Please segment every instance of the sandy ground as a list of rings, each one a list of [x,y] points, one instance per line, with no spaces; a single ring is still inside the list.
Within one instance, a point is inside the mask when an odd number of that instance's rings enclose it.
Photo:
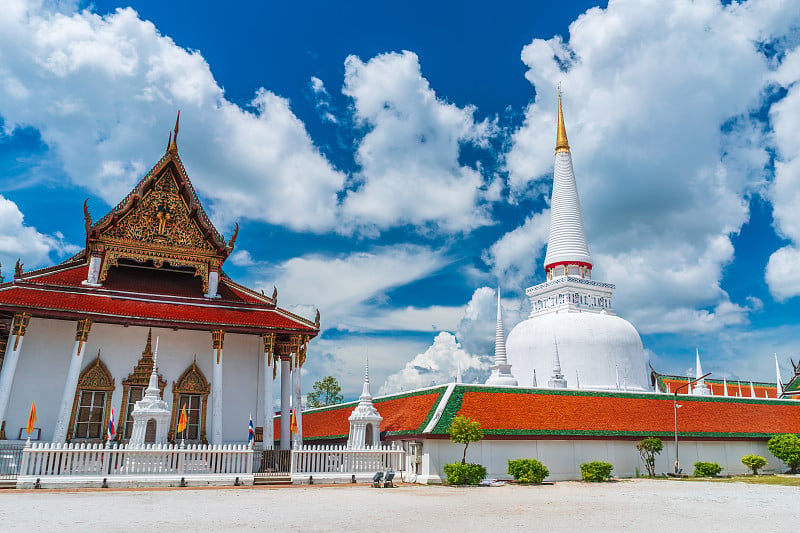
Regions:
[[[793,487],[724,483],[634,480],[597,484],[561,482],[551,486],[516,486],[460,488],[404,485],[393,489],[374,489],[366,485],[312,486],[276,488],[167,489],[56,491],[0,491],[0,531],[234,531],[252,529],[307,532],[318,531],[580,531],[644,531],[667,530],[744,532],[793,531],[800,518],[800,489]]]

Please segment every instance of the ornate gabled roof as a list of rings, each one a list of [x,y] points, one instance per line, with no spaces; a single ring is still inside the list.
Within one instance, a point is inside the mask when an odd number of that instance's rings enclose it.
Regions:
[[[118,265],[120,259],[129,259],[142,263],[151,261],[157,268],[163,264],[194,269],[194,274],[202,279],[205,291],[209,289],[209,274],[217,271],[232,251],[238,232],[238,224],[233,235],[227,242],[211,221],[203,207],[181,161],[177,147],[178,123],[176,122],[175,133],[164,155],[123,200],[93,224],[86,201],[84,205],[87,254],[102,258],[97,278],[90,281],[94,284],[102,284],[106,279],[109,269]]]

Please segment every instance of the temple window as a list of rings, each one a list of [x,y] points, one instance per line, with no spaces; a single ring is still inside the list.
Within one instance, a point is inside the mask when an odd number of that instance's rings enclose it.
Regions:
[[[177,433],[177,421],[174,429],[176,432],[176,438],[183,438],[190,442],[195,441],[200,441],[200,434],[201,426],[200,422],[202,418],[202,397],[197,394],[181,394],[179,401],[179,414],[185,406],[187,414],[187,423],[185,433]]]
[[[183,436],[177,433],[177,427],[180,417],[181,408],[186,404],[187,416],[187,427],[185,439],[202,443],[206,443],[206,420],[208,399],[210,392],[210,384],[197,365],[196,359],[172,386],[173,393],[172,412],[168,439],[172,441],[179,440]]]
[[[80,439],[98,439],[102,438],[105,415],[104,409],[106,397],[105,391],[82,390],[80,396],[77,417],[74,430],[73,438]]]
[[[111,397],[115,387],[113,378],[98,354],[97,358],[84,369],[80,375],[73,405],[70,421],[70,431],[66,440],[80,439],[103,440],[110,410]]]

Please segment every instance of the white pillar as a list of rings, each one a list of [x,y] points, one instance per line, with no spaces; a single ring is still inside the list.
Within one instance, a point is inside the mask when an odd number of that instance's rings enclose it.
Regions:
[[[297,426],[297,432],[294,437],[294,442],[297,447],[302,446],[302,412],[301,381],[301,367],[299,363],[299,354],[295,354],[295,365],[292,374],[293,393],[292,406],[294,410]]]
[[[211,444],[216,445],[222,444],[222,371],[224,330],[214,330],[212,333],[212,349],[213,363],[211,411],[212,419],[211,423],[212,429],[211,440]]]
[[[66,442],[69,428],[69,422],[77,386],[84,359],[83,359],[91,323],[91,319],[80,319],[77,324],[75,344],[72,353],[63,392],[52,440],[54,442]]]
[[[290,449],[290,389],[291,388],[290,377],[291,372],[290,370],[291,362],[287,359],[281,359],[281,418],[280,449]]]
[[[204,296],[207,298],[217,298],[220,296],[217,294],[218,288],[219,274],[216,270],[209,273],[208,286],[208,293]]]
[[[18,313],[14,317],[10,334],[7,343],[2,369],[0,372],[0,425],[5,422],[10,395],[13,384],[15,372],[25,333],[30,317],[27,313]]]
[[[87,274],[87,279],[83,283],[84,285],[95,286],[100,286],[99,280],[99,276],[102,262],[102,256],[92,254],[90,258],[89,266]]]
[[[274,363],[274,333],[264,337],[263,351],[264,365],[264,370],[263,405],[264,410],[263,423],[263,443],[264,449],[271,449],[274,445]]]

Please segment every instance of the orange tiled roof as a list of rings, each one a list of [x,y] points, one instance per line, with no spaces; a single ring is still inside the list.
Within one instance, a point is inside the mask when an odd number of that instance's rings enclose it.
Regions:
[[[595,434],[668,434],[674,431],[673,397],[665,395],[633,395],[598,393],[555,394],[544,391],[533,393],[516,393],[484,392],[475,390],[464,392],[458,413],[479,421],[484,431],[499,433],[509,432]],[[765,400],[725,399],[708,399],[680,396],[679,400],[678,427],[680,433],[740,434],[800,433],[800,403],[769,402]]]
[[[381,431],[387,431],[391,433],[406,432],[422,432],[422,427],[430,412],[434,409],[442,389],[438,389],[419,394],[404,395],[375,400],[374,404],[383,419],[381,423]],[[304,439],[346,437],[349,433],[349,417],[357,403],[349,403],[339,406],[305,412],[302,419]],[[280,417],[276,417],[274,423],[274,431],[275,439],[280,439]]]

